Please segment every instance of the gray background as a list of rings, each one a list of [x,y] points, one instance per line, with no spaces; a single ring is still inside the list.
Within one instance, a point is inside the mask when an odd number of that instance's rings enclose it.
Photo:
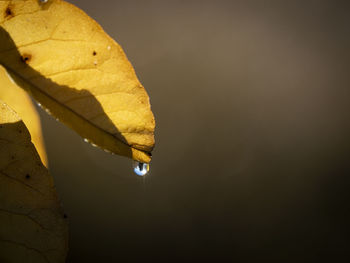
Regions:
[[[150,174],[144,179],[133,174],[131,161],[125,158],[110,155],[85,143],[79,136],[41,111],[51,173],[70,221],[70,250],[68,262],[183,262],[187,261],[236,262],[318,262],[322,259],[332,262],[345,262],[349,257],[350,240],[348,226],[350,218],[349,135],[349,53],[350,21],[348,1],[153,1],[129,0],[107,1],[71,0],[100,23],[109,34],[121,44],[150,96],[157,124],[156,142]]]

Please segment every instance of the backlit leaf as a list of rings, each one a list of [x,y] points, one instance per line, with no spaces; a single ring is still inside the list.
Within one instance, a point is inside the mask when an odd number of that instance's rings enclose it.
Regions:
[[[67,243],[68,237],[66,217],[63,213],[59,203],[53,183],[53,179],[48,173],[47,169],[41,163],[39,156],[31,142],[30,135],[24,124],[15,112],[0,100],[0,262],[23,263],[48,263],[64,262],[67,254]]]
[[[154,130],[155,124],[147,93],[137,78],[133,69],[120,46],[104,32],[100,26],[81,10],[66,2],[58,0],[39,1],[34,0],[24,1],[0,1],[0,63],[18,84],[25,89],[57,118],[75,130],[83,137],[102,148],[121,155],[127,156],[142,162],[149,162],[154,143]]]
[[[6,73],[5,69],[0,66],[0,100],[4,101],[14,110],[15,110],[22,119],[29,131],[31,135],[32,141],[35,146],[44,165],[47,167],[48,165],[47,157],[44,144],[41,127],[40,118],[30,98],[26,92],[21,88],[16,85],[9,77]]]

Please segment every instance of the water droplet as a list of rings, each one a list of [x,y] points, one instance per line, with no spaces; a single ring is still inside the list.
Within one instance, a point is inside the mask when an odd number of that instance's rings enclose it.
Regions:
[[[47,3],[49,1],[47,0],[38,0],[42,3]]]
[[[96,147],[97,147],[97,145],[93,143],[91,143],[91,146]]]
[[[49,109],[45,109],[46,113],[50,115],[51,115],[51,113]]]
[[[96,66],[97,65],[97,61],[94,61],[94,65]]]
[[[86,138],[82,139],[85,141],[83,142],[89,143],[89,140]]]
[[[111,48],[111,46],[108,46],[107,49],[110,50]]]
[[[133,167],[134,165],[134,171],[138,176],[142,176],[146,175],[149,171],[149,164],[147,163],[143,163],[135,161]]]
[[[37,103],[38,106],[41,107],[42,107],[41,103]]]

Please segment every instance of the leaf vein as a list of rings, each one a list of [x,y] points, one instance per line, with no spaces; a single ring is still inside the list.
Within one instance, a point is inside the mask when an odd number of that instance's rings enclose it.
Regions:
[[[37,189],[27,184],[22,181],[7,174],[3,171],[0,171],[0,175],[1,174],[4,176],[17,182],[35,191],[41,195],[45,196],[46,195]]]
[[[12,214],[20,216],[24,216],[28,218],[30,220],[36,224],[41,228],[46,231],[51,231],[51,229],[45,227],[36,220],[29,215],[35,210],[31,210],[29,213],[25,214],[27,213],[19,213],[11,211],[6,209],[0,208],[0,212],[4,212],[10,214]]]
[[[12,240],[0,239],[0,242],[2,242],[14,244],[20,246],[21,246],[29,250],[35,251],[37,253],[44,258],[45,261],[49,263],[49,261],[47,257],[44,253],[43,251],[39,250],[36,248],[30,247],[23,243],[20,243]]]

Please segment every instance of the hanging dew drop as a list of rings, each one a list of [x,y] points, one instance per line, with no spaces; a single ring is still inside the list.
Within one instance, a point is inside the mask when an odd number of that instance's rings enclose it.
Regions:
[[[83,142],[89,143],[89,140],[86,138],[82,139],[85,141]]]
[[[135,173],[139,176],[145,176],[149,171],[149,165],[148,163],[144,163],[135,161],[133,165],[134,169],[133,167]]]

